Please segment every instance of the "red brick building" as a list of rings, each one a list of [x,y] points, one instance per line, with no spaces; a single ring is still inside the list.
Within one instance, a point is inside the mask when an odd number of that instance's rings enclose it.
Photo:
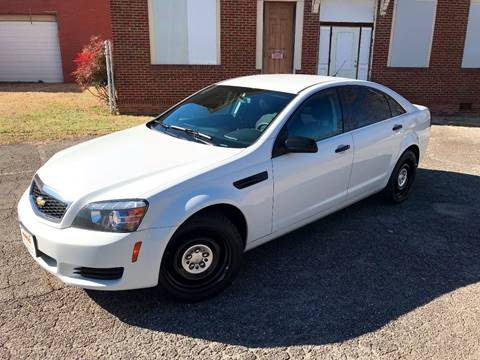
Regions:
[[[71,74],[74,69],[73,59],[92,35],[99,35],[107,39],[111,39],[111,25],[109,0],[84,0],[80,1],[64,0],[0,0],[0,81],[22,81],[69,82],[73,81]]]
[[[158,113],[199,88],[223,79],[249,74],[282,72],[333,75],[371,80],[382,83],[396,90],[413,102],[427,105],[436,113],[480,112],[480,0],[241,0],[112,0],[111,7],[113,34],[115,75],[121,113]]]

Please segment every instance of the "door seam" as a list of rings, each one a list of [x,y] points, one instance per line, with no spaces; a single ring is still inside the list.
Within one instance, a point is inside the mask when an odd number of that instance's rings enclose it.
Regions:
[[[353,171],[353,167],[355,162],[355,158],[356,152],[355,153],[356,146],[352,132],[350,135],[351,137],[352,145],[353,143],[352,150],[353,154],[352,155],[352,161],[349,174],[348,179],[346,186],[347,187],[346,192],[346,200],[348,200],[350,193],[350,188],[351,176]]]

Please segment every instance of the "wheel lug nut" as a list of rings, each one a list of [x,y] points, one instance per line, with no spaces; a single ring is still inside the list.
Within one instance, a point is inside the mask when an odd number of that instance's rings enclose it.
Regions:
[[[197,253],[201,250],[198,249],[196,249],[195,252]]]
[[[189,266],[189,269],[193,269],[194,267],[193,263],[192,265],[191,263]]]
[[[187,254],[186,259],[190,260],[192,257],[192,255],[188,255]]]
[[[200,265],[200,267],[204,268],[206,266],[204,262],[201,262]]]
[[[207,257],[210,255],[206,252],[205,251],[202,255],[204,256],[202,257]]]

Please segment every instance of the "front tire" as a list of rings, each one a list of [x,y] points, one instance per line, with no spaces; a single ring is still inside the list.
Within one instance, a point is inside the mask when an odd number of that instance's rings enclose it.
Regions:
[[[172,238],[164,254],[160,268],[159,283],[171,297],[179,301],[188,302],[202,301],[219,293],[231,283],[239,272],[243,255],[243,241],[235,225],[226,217],[218,212],[195,215],[179,228]]]
[[[417,167],[418,165],[416,155],[408,149],[399,159],[392,173],[388,183],[383,192],[384,198],[388,201],[395,204],[401,203],[407,199],[411,192],[415,180]]]

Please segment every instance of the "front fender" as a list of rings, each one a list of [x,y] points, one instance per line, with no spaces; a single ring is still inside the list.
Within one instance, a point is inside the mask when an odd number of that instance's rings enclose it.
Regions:
[[[210,206],[225,204],[233,206],[241,211],[247,222],[247,242],[256,240],[271,233],[272,221],[273,189],[273,179],[271,171],[271,161],[243,169],[234,171],[220,176],[214,179],[197,179],[191,182],[187,182],[173,191],[167,191],[161,192],[149,198],[150,206],[140,228],[179,227],[189,218],[199,211]],[[232,184],[238,180],[261,172],[268,171],[268,178],[265,180],[243,189],[238,189]]]
[[[169,207],[164,209],[162,212],[161,220],[159,219],[159,224],[162,228],[165,223],[177,228],[180,226],[193,215],[202,210],[211,206],[223,204],[233,206],[240,209],[241,206],[233,199],[226,194],[221,194],[216,191],[211,191],[209,194],[206,190],[205,192],[200,192],[196,194],[191,194],[184,197],[179,197],[174,200]]]

